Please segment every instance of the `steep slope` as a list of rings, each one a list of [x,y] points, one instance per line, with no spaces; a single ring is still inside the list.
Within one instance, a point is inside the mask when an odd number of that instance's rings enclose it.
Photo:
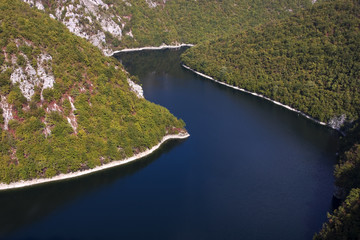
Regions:
[[[339,155],[339,161],[335,168],[335,185],[336,187],[335,196],[340,199],[344,199],[348,195],[352,189],[356,188],[360,188],[360,119],[359,119],[353,123],[353,127],[350,129],[348,129],[346,136],[342,137],[340,146]]]
[[[49,13],[51,18],[59,20],[73,33],[80,37],[84,38],[90,42],[95,46],[103,50],[104,53],[110,55],[112,52],[107,43],[106,38],[110,38],[118,41],[122,36],[122,30],[125,24],[126,18],[122,19],[121,17],[114,15],[117,13],[113,8],[112,4],[105,3],[101,0],[91,0],[71,1],[63,0],[59,1],[23,0],[23,1],[40,10]]]
[[[316,4],[311,8],[284,20],[263,25],[259,27],[230,36],[207,42],[190,49],[182,56],[183,62],[190,67],[226,83],[244,88],[252,92],[256,92],[297,109],[319,120],[327,123],[335,128],[339,128],[345,120],[354,121],[359,115],[360,88],[358,87],[360,79],[360,33],[359,29],[360,19],[360,5],[357,1],[336,0]]]
[[[345,201],[343,205],[338,208],[333,214],[328,216],[329,218],[329,222],[324,224],[322,229],[319,233],[314,236],[313,240],[340,240],[344,239],[349,240],[358,240],[360,237],[360,189],[353,189]]]
[[[335,210],[332,214],[328,214],[328,222],[324,223],[323,227],[319,233],[315,234],[314,240],[355,239],[359,239],[360,235],[360,120],[357,120],[354,124],[353,128],[347,131],[347,135],[342,138],[339,155],[339,162],[335,168],[335,185],[336,187],[335,196],[340,199],[345,199],[339,208]]]
[[[104,57],[99,50],[83,39],[71,34],[65,26],[18,0],[0,0],[0,90],[1,100],[0,104],[2,116],[0,120],[1,127],[0,156],[0,182],[10,182],[45,177],[87,169],[116,160],[131,156],[155,145],[167,134],[183,132],[184,122],[177,119],[164,108],[151,103],[142,98],[139,91],[135,93],[136,85],[127,80],[129,76],[114,58]]]
[[[162,44],[197,43],[202,40],[225,34],[235,30],[242,29],[289,15],[301,8],[311,5],[311,0],[292,1],[279,0],[271,1],[264,1],[226,0],[222,1],[214,0],[126,0],[62,0],[58,1],[50,0],[22,0],[47,13],[52,17],[62,22],[75,34],[88,40],[108,54],[112,51],[126,47],[157,46]]]
[[[316,4],[310,9],[297,14],[287,19],[267,24],[233,35],[202,43],[188,50],[183,54],[182,59],[185,64],[196,70],[211,76],[218,80],[234,86],[238,86],[252,92],[256,92],[297,109],[321,121],[325,121],[331,127],[339,129],[346,121],[351,122],[345,129],[347,135],[342,138],[339,160],[334,172],[336,190],[334,194],[337,198],[345,199],[342,205],[329,216],[329,221],[325,223],[322,230],[313,239],[359,239],[360,166],[360,126],[359,122],[360,110],[360,90],[359,86],[360,76],[360,2],[350,0],[331,0]]]

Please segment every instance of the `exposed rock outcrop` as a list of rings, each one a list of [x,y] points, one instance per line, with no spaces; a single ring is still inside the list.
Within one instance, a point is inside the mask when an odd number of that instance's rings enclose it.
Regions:
[[[70,96],[68,96],[68,99],[70,103],[71,109],[71,111],[68,117],[67,118],[67,119],[69,123],[73,129],[75,134],[77,134],[77,129],[78,125],[76,117],[74,113],[75,110],[76,112],[76,109],[74,105],[74,99]]]
[[[21,91],[28,101],[30,101],[35,92],[35,86],[41,87],[42,91],[47,88],[52,88],[55,81],[55,79],[52,73],[52,69],[51,64],[52,58],[49,54],[45,53],[40,54],[37,58],[37,70],[31,65],[26,55],[22,53],[19,54],[25,59],[25,67],[14,64],[17,61],[16,56],[13,56],[12,61],[14,68],[13,72],[10,77],[11,82],[14,84],[18,83]]]
[[[106,46],[106,35],[107,33],[120,40],[123,34],[122,31],[126,23],[120,17],[115,15],[110,9],[110,6],[101,0],[83,0],[77,1],[73,0],[69,1],[61,0],[51,5],[48,11],[50,16],[66,25],[67,28],[73,33],[89,41],[94,45],[102,50],[105,55],[112,55],[112,50]],[[48,4],[42,0],[22,0],[25,2],[41,10],[45,10],[44,5]]]
[[[150,0],[146,0],[146,1],[150,8],[152,8],[157,7],[157,3]]]
[[[143,91],[142,87],[134,82],[130,79],[128,78],[127,80],[129,84],[131,91],[132,91],[136,94],[138,98],[144,98]]]
[[[346,121],[346,116],[345,114],[341,114],[343,115],[333,117],[328,123],[328,125],[334,129],[340,130],[340,129]]]
[[[8,103],[6,98],[5,96],[1,96],[0,108],[1,106],[3,113],[4,126],[4,130],[8,130],[8,124],[11,119],[13,119],[12,108],[12,106]]]

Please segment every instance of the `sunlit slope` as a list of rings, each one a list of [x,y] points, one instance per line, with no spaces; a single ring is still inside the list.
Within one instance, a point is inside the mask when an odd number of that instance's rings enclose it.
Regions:
[[[65,26],[19,0],[0,0],[0,64],[1,68],[0,79],[1,110],[0,173],[0,182],[8,182],[44,177],[86,169],[131,156],[155,145],[167,134],[176,133],[183,130],[184,122],[175,118],[168,110],[138,97],[129,87],[127,74],[116,59],[104,57],[100,51],[85,40],[70,33]]]
[[[244,88],[247,90],[261,94],[299,110],[321,121],[326,122],[335,127],[340,127],[345,119],[349,121],[357,119],[359,113],[360,87],[360,33],[359,29],[360,19],[360,9],[358,1],[344,0],[335,0],[316,4],[311,8],[286,19],[262,25],[256,28],[245,31],[241,31],[228,37],[221,37],[213,41],[208,41],[188,50],[182,57],[183,62],[190,67],[226,83]]]
[[[253,1],[241,0],[141,0],[81,0],[77,1],[71,0],[22,0],[47,13],[57,20],[63,22],[73,33],[86,39],[107,53],[111,53],[111,51],[127,47],[157,46],[164,44],[191,43],[195,44],[201,41],[251,27],[259,24],[288,16],[301,9],[311,6],[311,0],[281,0],[265,1],[257,0]]]

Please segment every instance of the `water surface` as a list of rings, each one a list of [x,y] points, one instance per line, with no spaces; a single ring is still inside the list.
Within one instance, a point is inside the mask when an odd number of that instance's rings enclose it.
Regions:
[[[168,239],[310,239],[326,219],[326,212],[331,210],[333,185],[332,174],[338,137],[335,132],[265,100],[223,86],[197,76],[181,67],[179,57],[182,50],[163,50],[125,53],[118,56],[131,74],[138,76],[144,89],[145,97],[149,100],[167,107],[171,112],[185,121],[191,137],[186,140],[169,142],[151,156],[131,164],[107,170],[77,179],[0,193],[0,236],[14,239]]]

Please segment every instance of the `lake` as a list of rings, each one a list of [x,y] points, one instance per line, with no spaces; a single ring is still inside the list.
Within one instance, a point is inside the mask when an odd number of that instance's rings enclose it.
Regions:
[[[177,50],[145,51],[120,54],[116,56],[131,74],[138,76],[143,87],[145,98],[169,109],[172,113],[186,122],[186,127],[191,136],[187,139],[168,142],[152,155],[136,162],[75,179],[4,192],[0,192],[0,238],[11,239],[197,239],[310,239],[326,219],[326,213],[332,210],[333,176],[333,166],[336,162],[336,152],[338,144],[338,133],[270,102],[223,86],[198,76],[181,67],[179,56],[185,49]]]

